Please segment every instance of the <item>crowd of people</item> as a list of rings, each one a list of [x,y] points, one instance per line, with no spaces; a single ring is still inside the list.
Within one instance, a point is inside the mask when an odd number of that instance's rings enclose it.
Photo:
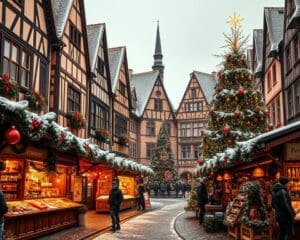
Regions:
[[[154,182],[153,184],[149,184],[151,183],[145,185],[146,191],[148,192],[149,196],[152,194],[152,190],[155,197],[171,197],[172,192],[174,192],[176,198],[181,197],[185,198],[186,197],[186,193],[189,193],[191,190],[191,186],[192,185],[181,182],[169,183],[171,182],[162,181],[164,182]]]

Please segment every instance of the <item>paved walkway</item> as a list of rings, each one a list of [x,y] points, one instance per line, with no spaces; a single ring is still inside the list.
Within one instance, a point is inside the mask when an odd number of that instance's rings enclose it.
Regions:
[[[173,227],[174,226],[174,222],[178,214],[182,213],[182,210],[186,204],[186,200],[168,199],[152,199],[152,203],[159,202],[164,203],[164,206],[157,210],[148,212],[142,215],[136,217],[128,221],[121,225],[121,231],[117,231],[116,233],[107,232],[94,239],[95,240],[155,240],[178,240],[182,239],[178,236]]]
[[[198,221],[198,220],[195,216],[195,212],[183,212],[183,213],[179,215],[176,219],[175,224],[174,226],[176,231],[181,238],[181,239],[188,240],[221,240],[219,239],[226,240],[232,240],[232,238],[228,237],[226,233],[208,233],[204,230],[202,226],[199,226]]]

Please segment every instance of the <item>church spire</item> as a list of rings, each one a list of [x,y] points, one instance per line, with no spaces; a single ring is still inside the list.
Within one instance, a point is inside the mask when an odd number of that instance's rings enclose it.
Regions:
[[[157,31],[156,36],[155,51],[153,56],[154,58],[154,63],[152,67],[153,70],[158,70],[161,78],[161,80],[163,80],[164,68],[163,62],[162,61],[163,57],[161,48],[161,44],[159,28],[159,20],[157,23]]]

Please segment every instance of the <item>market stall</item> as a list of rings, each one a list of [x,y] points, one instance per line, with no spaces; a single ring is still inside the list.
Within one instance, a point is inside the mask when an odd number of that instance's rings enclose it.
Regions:
[[[300,147],[300,123],[298,122],[264,134],[245,142],[239,142],[236,148],[228,150],[218,156],[218,159],[212,159],[199,166],[199,173],[222,178],[223,184],[223,203],[227,210],[226,220],[228,228],[228,234],[236,239],[260,239],[258,234],[263,234],[267,239],[271,239],[273,235],[278,233],[274,215],[274,210],[271,205],[272,198],[271,193],[271,187],[278,180],[281,175],[287,176],[290,180],[290,186],[289,190],[292,202],[292,205],[296,212],[295,223],[295,230],[296,236],[300,234],[300,179],[300,155],[299,151]],[[245,213],[244,200],[245,196],[241,190],[242,185],[255,180],[260,186],[260,194],[266,209],[268,225],[265,229],[271,229],[270,232],[262,230],[257,232],[255,226],[246,226],[237,221]],[[247,216],[255,219],[257,217],[252,211],[252,216]],[[232,180],[225,180],[229,174]]]

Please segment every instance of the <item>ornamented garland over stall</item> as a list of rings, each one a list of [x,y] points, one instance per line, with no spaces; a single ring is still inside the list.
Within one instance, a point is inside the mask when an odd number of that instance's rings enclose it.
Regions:
[[[81,157],[85,157],[91,160],[92,163],[96,164],[100,162],[106,163],[111,167],[115,167],[126,170],[130,170],[148,175],[153,175],[153,170],[149,167],[147,167],[125,158],[116,156],[116,154],[110,153],[107,151],[101,150],[98,145],[92,144],[89,143],[89,139],[80,138],[72,134],[68,129],[61,126],[55,122],[56,114],[51,112],[41,115],[27,111],[28,104],[27,100],[17,102],[11,101],[4,97],[0,97],[0,114],[4,115],[11,115],[16,123],[16,129],[10,128],[8,132],[5,135],[6,143],[13,144],[6,139],[11,139],[11,135],[17,139],[13,140],[14,144],[20,140],[20,137],[13,133],[20,131],[23,138],[27,141],[31,141],[36,142],[45,140],[49,142],[49,145],[59,152],[71,151],[76,152],[77,156]]]

